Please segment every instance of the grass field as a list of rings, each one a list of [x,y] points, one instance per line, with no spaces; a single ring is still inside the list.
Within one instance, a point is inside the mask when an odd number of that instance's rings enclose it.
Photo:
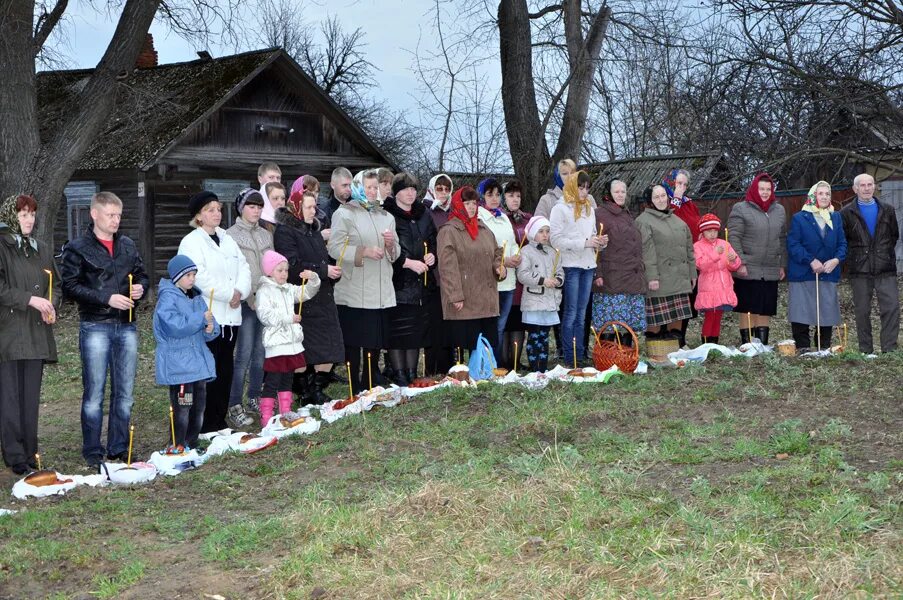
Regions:
[[[822,361],[770,357],[724,360],[619,379],[607,386],[554,384],[542,391],[492,385],[430,393],[397,408],[341,420],[308,439],[292,438],[258,455],[217,458],[198,470],[135,489],[78,489],[66,497],[16,503],[7,495],[0,506],[21,511],[0,519],[0,598],[415,598],[902,597],[903,585],[903,352],[868,360],[852,352]],[[67,315],[58,329],[62,361],[47,370],[41,416],[41,445],[45,464],[66,473],[81,472],[79,414],[81,387],[74,315]],[[153,345],[146,312],[134,416],[137,456],[145,457],[165,443],[168,429],[166,393],[153,384]],[[8,470],[0,476],[0,487],[8,490],[14,481]],[[735,339],[735,326],[726,324],[725,341]]]

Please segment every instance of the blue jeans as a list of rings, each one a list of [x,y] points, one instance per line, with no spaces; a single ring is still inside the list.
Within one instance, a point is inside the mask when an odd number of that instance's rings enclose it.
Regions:
[[[262,340],[263,326],[252,309],[248,306],[247,302],[241,302],[242,324],[238,331],[229,401],[229,407],[242,404],[242,399],[246,375],[250,369],[247,398],[260,399],[264,375],[263,366],[265,357],[265,353]]]
[[[589,302],[595,270],[591,268],[587,269],[572,267],[565,267],[564,294],[564,301],[561,329],[561,342],[565,364],[571,366],[574,361],[573,341],[576,337],[577,361],[585,359],[585,349],[583,343],[583,335],[585,324],[587,307]]]
[[[514,294],[514,290],[509,291],[502,291],[498,292],[499,296],[499,307],[500,313],[497,322],[497,344],[493,349],[497,363],[502,360],[504,341],[504,330],[513,305]]]
[[[83,438],[83,455],[85,459],[94,462],[102,460],[105,450],[101,440],[105,388],[108,372],[111,386],[106,452],[109,457],[128,451],[128,432],[137,364],[138,336],[135,323],[110,323],[81,321],[80,326],[79,343],[82,365],[83,394],[81,412],[81,419]]]

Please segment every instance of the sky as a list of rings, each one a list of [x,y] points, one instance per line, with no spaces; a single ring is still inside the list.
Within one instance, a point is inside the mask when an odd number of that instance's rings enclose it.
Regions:
[[[366,57],[380,70],[377,76],[379,88],[372,91],[374,98],[387,100],[393,108],[408,110],[416,109],[417,81],[411,69],[413,53],[422,34],[424,39],[430,39],[429,10],[433,3],[428,0],[406,0],[402,3],[371,0],[343,0],[328,3],[317,0],[304,2],[304,17],[311,22],[318,22],[333,14],[339,14],[347,32],[362,26],[366,32]],[[71,3],[67,12],[69,21],[62,30],[67,40],[66,45],[60,48],[70,62],[71,68],[90,68],[96,66],[114,32],[118,11],[111,15],[102,10],[94,10],[85,1]],[[202,47],[195,42],[189,42],[170,32],[160,22],[155,22],[151,28],[160,64],[193,60],[197,58],[196,51],[206,49],[215,57],[234,53],[234,47]]]

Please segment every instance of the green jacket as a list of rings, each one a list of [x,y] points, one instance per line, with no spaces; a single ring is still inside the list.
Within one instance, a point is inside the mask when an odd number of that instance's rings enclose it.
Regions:
[[[50,249],[39,246],[37,251],[29,247],[27,254],[4,223],[0,228],[0,361],[42,359],[48,362],[56,362],[57,352],[52,326],[44,323],[39,312],[27,305],[32,296],[48,297],[49,277],[45,270],[53,272],[53,303],[58,311],[61,303],[62,295],[59,275]]]
[[[646,281],[659,280],[659,290],[646,292],[648,297],[662,297],[691,292],[693,287],[691,280],[697,278],[694,249],[690,231],[686,224],[671,212],[665,213],[649,208],[636,218],[635,223],[641,234]]]

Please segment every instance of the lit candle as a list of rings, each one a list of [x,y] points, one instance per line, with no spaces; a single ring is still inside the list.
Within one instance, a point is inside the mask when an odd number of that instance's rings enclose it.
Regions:
[[[134,426],[130,424],[129,443],[128,453],[127,460],[127,466],[130,467],[131,463],[132,450],[133,444]]]
[[[517,374],[518,364],[518,343],[519,342],[515,341],[513,343],[514,347],[513,368],[515,374]]]
[[[425,258],[428,253],[428,249],[427,242],[425,241],[423,242],[424,250],[424,260],[426,259]],[[427,271],[424,271],[423,278],[425,287],[427,284]],[[427,269],[429,268],[427,265]]]
[[[367,355],[368,379],[369,389],[372,393],[373,386],[372,383],[372,373],[371,358],[371,354],[369,351]]]
[[[211,288],[209,298],[209,308],[212,312],[214,297],[214,288]]]
[[[349,401],[353,399],[354,393],[353,395],[352,382],[351,383],[352,378],[350,362],[346,362],[346,373],[348,381],[349,393]]]
[[[576,370],[577,366],[576,343],[576,337],[573,337],[572,340],[573,359],[574,363],[574,367]]]
[[[343,261],[344,255],[347,248],[349,242],[349,238],[346,237],[338,260],[336,265],[340,268],[341,268]]]
[[[847,336],[848,330],[846,321],[843,325],[843,349],[846,350],[847,348]]]
[[[753,333],[751,316],[751,312],[748,312],[748,325],[749,337],[751,343],[753,338]]]
[[[302,309],[304,298],[304,294],[306,279],[301,279],[301,289],[299,298],[298,315],[300,317],[302,313]]]
[[[170,423],[171,427],[172,443],[173,450],[175,451],[176,445],[176,440],[174,426],[174,413],[173,408],[170,404],[169,411]],[[184,389],[184,386],[181,387]]]
[[[53,274],[51,270],[44,269],[44,272],[48,274],[49,278],[48,297],[48,301],[52,303],[53,283]]]
[[[527,238],[526,231],[527,230],[525,230],[522,236],[516,255],[519,255],[522,248]]]
[[[133,274],[128,274],[129,284],[128,296],[131,301],[132,296],[133,286]],[[133,318],[133,309],[130,305],[129,312],[129,322],[132,322]]]
[[[39,453],[35,453],[35,457],[39,471],[42,470],[42,466],[41,457]]]
[[[728,244],[729,242],[729,231],[727,227],[725,227],[725,240]]]

